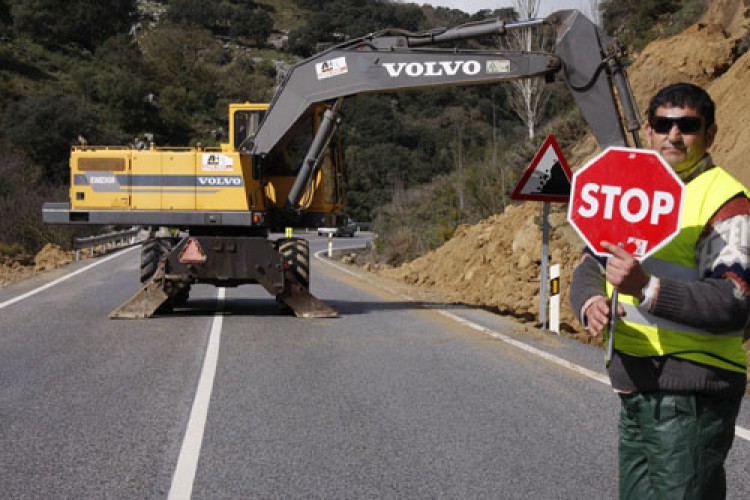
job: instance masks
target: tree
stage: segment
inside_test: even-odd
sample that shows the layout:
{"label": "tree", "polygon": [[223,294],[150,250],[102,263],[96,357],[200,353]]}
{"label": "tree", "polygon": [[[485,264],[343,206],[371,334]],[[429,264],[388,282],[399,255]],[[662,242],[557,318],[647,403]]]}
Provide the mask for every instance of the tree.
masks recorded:
{"label": "tree", "polygon": [[46,201],[67,199],[68,189],[65,185],[52,186],[43,178],[43,169],[29,161],[27,157],[0,143],[0,155],[4,160],[0,164],[0,211],[3,215],[0,219],[0,255],[6,254],[10,255],[28,253],[36,253],[45,243],[52,242],[68,248],[76,231],[80,232],[82,227],[49,225],[42,222],[40,206]]}
{"label": "tree", "polygon": [[182,24],[189,24],[206,28],[211,30],[216,26],[219,16],[217,3],[215,1],[193,0],[169,0],[167,14],[167,19],[175,23]]}
{"label": "tree", "polygon": [[655,25],[661,20],[666,19],[669,15],[679,11],[683,2],[676,0],[602,0],[599,7],[601,12],[603,29],[617,38],[619,42],[625,46],[639,51],[657,36]]}
{"label": "tree", "polygon": [[240,36],[252,39],[258,47],[264,46],[272,32],[273,28],[273,20],[269,13],[265,10],[260,8],[251,9],[236,9],[231,19],[230,36],[236,37]]}
{"label": "tree", "polygon": [[326,2],[324,7],[313,12],[307,25],[292,31],[289,36],[289,51],[306,58],[319,50],[318,45],[336,43],[349,39],[356,38],[387,28],[399,28],[409,31],[417,31],[426,19],[419,6],[395,4],[381,0],[336,0]]}
{"label": "tree", "polygon": [[601,26],[602,22],[602,17],[600,4],[602,0],[589,0],[588,11],[584,13],[586,13],[594,24]]}
{"label": "tree", "polygon": [[7,0],[0,0],[0,36],[7,36],[9,29],[12,24],[12,20],[10,8],[10,5]]}
{"label": "tree", "polygon": [[106,2],[95,0],[70,0],[63,2],[56,0],[13,0],[11,10],[15,29],[20,33],[27,35],[42,45],[52,49],[72,44],[92,51],[102,42],[115,34],[128,32],[135,18],[137,0],[110,0]]}
{"label": "tree", "polygon": [[[514,111],[526,126],[529,139],[535,139],[536,130],[543,116],[546,103],[549,96],[543,76],[512,81],[509,103]],[[510,32],[504,40],[505,47],[511,50],[532,51],[549,49],[550,39],[544,31],[532,28],[521,28]],[[519,20],[525,20],[537,17],[540,0],[515,0],[519,15]]]}
{"label": "tree", "polygon": [[96,50],[90,71],[82,71],[76,74],[80,85],[91,100],[106,105],[106,114],[110,123],[117,124],[127,135],[127,140],[145,131],[154,132],[158,123],[157,108],[154,102],[154,97],[158,89],[153,80],[152,72],[148,70],[136,43],[128,35],[120,35],[109,39]]}
{"label": "tree", "polygon": [[149,32],[142,38],[141,43],[145,61],[155,74],[153,85],[156,89],[151,91],[158,106],[164,137],[159,138],[172,145],[186,145],[192,139],[205,135],[207,129],[213,128],[218,117],[215,112],[215,106],[222,88],[219,69],[224,57],[220,43],[205,29],[193,26],[166,25]]}
{"label": "tree", "polygon": [[68,157],[71,145],[77,143],[79,136],[93,143],[103,143],[105,127],[98,127],[96,115],[85,102],[71,96],[47,95],[48,96],[29,97],[8,105],[0,123],[5,136],[16,148],[21,150],[38,165],[43,167],[45,181],[59,184],[67,181],[69,175],[68,164]]}

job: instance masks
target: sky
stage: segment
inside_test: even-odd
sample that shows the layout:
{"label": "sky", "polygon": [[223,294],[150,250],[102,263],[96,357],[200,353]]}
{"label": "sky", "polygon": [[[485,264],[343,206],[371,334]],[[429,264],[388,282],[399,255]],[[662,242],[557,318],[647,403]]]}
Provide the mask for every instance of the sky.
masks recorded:
{"label": "sky", "polygon": [[[463,11],[472,14],[482,9],[494,9],[515,6],[515,0],[432,0],[428,1],[424,0],[408,0],[414,3],[421,4],[429,4],[437,7],[439,6],[462,10]],[[540,0],[540,7],[539,16],[545,16],[557,10],[566,9],[577,9],[587,14],[592,3],[591,0]]]}

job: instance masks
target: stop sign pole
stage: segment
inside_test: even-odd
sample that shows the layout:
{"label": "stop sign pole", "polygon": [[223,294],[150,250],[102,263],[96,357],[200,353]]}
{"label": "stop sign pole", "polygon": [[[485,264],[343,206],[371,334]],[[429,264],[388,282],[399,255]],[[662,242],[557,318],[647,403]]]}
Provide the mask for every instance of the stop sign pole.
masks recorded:
{"label": "stop sign pole", "polygon": [[[578,170],[572,177],[571,199],[568,209],[568,220],[590,249],[598,256],[609,257],[609,252],[600,245],[606,241],[623,247],[641,261],[667,244],[679,231],[685,186],[667,162],[656,151],[628,148],[610,147]],[[614,328],[617,316],[617,288],[612,297],[607,363],[611,360],[614,342]]]}

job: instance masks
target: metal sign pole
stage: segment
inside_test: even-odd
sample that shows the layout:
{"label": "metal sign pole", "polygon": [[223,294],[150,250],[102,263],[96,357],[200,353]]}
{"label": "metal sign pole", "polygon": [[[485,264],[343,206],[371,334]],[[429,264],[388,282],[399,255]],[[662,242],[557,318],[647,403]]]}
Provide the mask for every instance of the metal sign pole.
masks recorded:
{"label": "metal sign pole", "polygon": [[[618,304],[618,299],[619,293],[617,288],[614,288],[611,300],[611,306],[610,321],[608,327],[608,339],[606,356],[605,361],[606,366],[608,367],[612,359],[614,348],[615,328],[618,316],[617,312]],[[618,243],[618,247],[623,248],[623,243]]]}
{"label": "metal sign pole", "polygon": [[549,242],[549,226],[548,219],[550,211],[550,203],[546,201],[543,204],[542,229],[543,233],[541,267],[541,279],[540,294],[539,319],[542,329],[546,329],[547,323],[547,312],[546,308],[547,302],[547,286]]}

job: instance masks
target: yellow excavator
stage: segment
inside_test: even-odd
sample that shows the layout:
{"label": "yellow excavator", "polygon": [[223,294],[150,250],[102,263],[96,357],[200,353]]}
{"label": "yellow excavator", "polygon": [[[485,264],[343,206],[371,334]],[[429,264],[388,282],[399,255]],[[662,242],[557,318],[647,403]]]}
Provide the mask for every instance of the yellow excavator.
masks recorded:
{"label": "yellow excavator", "polygon": [[[341,109],[346,98],[357,94],[494,83],[532,77],[563,78],[601,146],[628,146],[628,132],[636,143],[639,121],[618,45],[578,11],[565,9],[540,19],[510,23],[496,18],[417,34],[391,28],[334,46],[291,67],[269,104],[234,104],[229,106],[229,142],[215,148],[127,147],[75,146],[71,151],[70,201],[43,205],[43,219],[51,224],[138,225],[153,229],[141,250],[141,290],[109,315],[114,318],[145,318],[185,301],[192,284],[203,283],[226,286],[257,283],[300,317],[335,317],[336,311],[309,293],[309,248],[305,238],[270,238],[270,233],[288,226],[299,227],[340,226],[343,222],[342,208],[345,201],[341,139]],[[552,29],[556,32],[555,52],[518,52],[456,48],[449,45],[463,40],[505,36],[515,29]]]}

